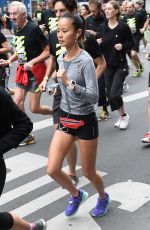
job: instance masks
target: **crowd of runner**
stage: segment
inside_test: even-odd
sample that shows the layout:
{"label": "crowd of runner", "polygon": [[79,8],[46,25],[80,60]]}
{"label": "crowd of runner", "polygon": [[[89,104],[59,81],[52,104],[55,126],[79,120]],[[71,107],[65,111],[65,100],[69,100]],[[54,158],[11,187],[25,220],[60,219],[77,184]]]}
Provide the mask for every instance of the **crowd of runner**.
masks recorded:
{"label": "crowd of runner", "polygon": [[[126,0],[120,4],[114,0],[109,1],[103,5],[100,0],[89,0],[88,4],[79,5],[75,0],[48,0],[46,5],[41,3],[37,4],[37,9],[32,18],[28,14],[26,7],[23,3],[14,0],[9,6],[9,12],[7,7],[0,12],[0,28],[4,30],[0,34],[0,101],[2,101],[1,97],[7,98],[9,104],[14,103],[11,109],[15,111],[17,105],[19,108],[19,112],[27,118],[25,114],[25,102],[27,94],[29,94],[29,107],[31,112],[37,114],[50,115],[53,117],[54,129],[54,134],[52,138],[48,155],[48,163],[47,172],[56,182],[69,191],[71,195],[65,211],[65,216],[71,216],[75,214],[80,206],[88,197],[88,193],[81,189],[77,189],[78,178],[76,174],[77,148],[76,142],[78,142],[83,175],[89,179],[99,194],[95,207],[90,212],[91,217],[101,217],[107,213],[110,201],[109,194],[105,192],[102,176],[95,170],[98,140],[98,121],[107,121],[111,116],[111,112],[118,111],[119,117],[114,126],[121,130],[126,130],[129,123],[130,117],[126,110],[122,96],[124,91],[128,87],[126,79],[130,72],[130,66],[132,62],[136,71],[131,75],[134,77],[142,77],[144,70],[144,65],[141,61],[139,55],[141,42],[147,51],[147,60],[150,60],[150,53],[147,47],[147,33],[149,26],[149,16],[145,10],[143,0],[130,1]],[[36,223],[30,224],[14,214],[4,213],[0,213],[0,217],[5,221],[0,222],[0,229],[29,229],[41,230],[46,228],[45,220],[41,220]],[[2,132],[3,143],[11,144],[8,150],[5,145],[0,147],[0,153],[3,164],[3,154],[13,147],[22,146],[37,143],[31,129],[23,136],[17,131],[16,136],[21,135],[16,144],[12,146],[14,135],[9,138]],[[15,80],[16,86],[14,90],[9,89],[9,85],[10,65],[17,61],[18,63]],[[142,140],[145,143],[150,143],[150,75],[148,81],[149,92],[148,103],[148,128],[147,132]],[[40,101],[42,94],[48,89],[50,96],[54,97],[52,109],[47,105],[41,105]],[[12,48],[5,35],[6,28],[13,36],[13,55]],[[62,164],[66,156],[69,168],[68,174],[62,171]],[[95,103],[101,108],[98,118],[95,111]],[[1,192],[2,194],[6,176],[4,171],[4,177],[1,182]],[[11,120],[9,125],[16,129],[16,121]],[[12,94],[13,102],[8,97],[8,90]],[[48,87],[50,77],[54,83]],[[11,128],[6,131],[11,133]],[[7,93],[3,90],[7,88]]]}

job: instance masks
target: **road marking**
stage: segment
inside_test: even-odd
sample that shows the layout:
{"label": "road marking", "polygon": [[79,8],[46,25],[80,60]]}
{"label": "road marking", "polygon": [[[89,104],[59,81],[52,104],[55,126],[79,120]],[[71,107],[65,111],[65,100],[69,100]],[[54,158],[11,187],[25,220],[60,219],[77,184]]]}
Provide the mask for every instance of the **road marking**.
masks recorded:
{"label": "road marking", "polygon": [[64,213],[62,213],[48,221],[47,224],[47,228],[53,230],[63,229],[68,230],[90,230],[101,230],[101,228],[91,216],[90,217],[89,211],[93,208],[95,207],[97,201],[98,195],[96,194],[88,198],[86,202],[82,204],[75,216],[68,218],[66,217]]}
{"label": "road marking", "polygon": [[[69,194],[70,193],[66,190],[60,187],[56,189],[43,195],[43,196],[38,197],[38,198],[31,201],[22,206],[21,206],[16,209],[12,211],[15,212],[19,215],[23,217],[24,217],[31,214],[32,213],[52,203]],[[80,188],[84,186],[89,184],[91,182],[83,176],[79,178],[79,183],[77,187]],[[108,173],[101,172],[102,177]]]}
{"label": "road marking", "polygon": [[148,184],[144,184],[144,183],[128,181],[129,182],[123,182],[115,184],[112,185],[106,188],[106,190],[110,195],[110,199],[113,200],[120,202],[121,204],[118,208],[131,212],[133,212],[137,210],[150,200],[150,185]]}
{"label": "road marking", "polygon": [[[0,200],[0,205],[2,205],[6,204],[6,203],[18,198],[19,197],[20,197],[30,192],[43,186],[47,184],[50,184],[53,180],[52,178],[47,175],[46,175],[44,176],[43,176],[26,184],[23,185],[10,191],[3,194],[2,195],[1,199]],[[63,169],[63,171],[68,172],[68,166],[65,166]],[[80,166],[76,166],[76,170],[79,170],[81,168]]]}
{"label": "road marking", "polygon": [[[35,199],[30,202],[29,202],[22,206],[16,209],[12,211],[15,212],[19,215],[23,217],[24,217],[31,214],[32,213],[52,203],[69,194],[70,193],[66,190],[60,187],[56,189],[41,196],[36,199]],[[82,187],[90,183],[85,177],[81,177],[80,180],[79,187]]]}
{"label": "road marking", "polygon": [[[130,181],[126,182],[123,182],[115,184],[112,185],[106,188],[106,190],[109,194],[111,200],[117,201],[122,204],[118,207],[118,208],[131,212],[133,212],[137,210],[150,200],[150,185],[138,182],[135,182]],[[64,213],[62,213],[56,216],[47,222],[48,228],[48,229],[55,230],[62,229],[62,225],[64,230],[74,230],[78,229],[79,230],[84,230],[82,229],[90,230],[92,227],[92,230],[99,230],[101,229],[99,225],[90,217],[89,212],[95,205],[96,203],[97,198],[97,194],[96,194],[92,196],[84,203],[81,206],[76,215],[70,218],[65,217]]]}
{"label": "road marking", "polygon": [[10,158],[6,159],[6,167],[12,171],[8,172],[6,179],[7,182],[29,173],[45,166],[46,166],[48,161],[46,157],[39,155],[27,152],[25,152],[23,153]]}
{"label": "road marking", "polygon": [[137,93],[129,96],[123,97],[123,101],[126,102],[130,102],[143,98],[148,97],[148,91],[142,91],[144,92]]}
{"label": "road marking", "polygon": [[42,121],[36,122],[33,124],[33,131],[35,131],[46,128],[50,126],[53,126],[53,119],[51,118],[43,120]]}
{"label": "road marking", "polygon": [[[50,118],[48,119],[47,119],[40,121],[34,123],[33,126],[33,131],[37,131],[48,127],[53,126],[53,120],[54,119]],[[139,99],[144,98],[148,96],[148,91],[144,91],[139,93],[138,93],[128,96],[123,97],[123,101],[126,102],[131,102]]]}

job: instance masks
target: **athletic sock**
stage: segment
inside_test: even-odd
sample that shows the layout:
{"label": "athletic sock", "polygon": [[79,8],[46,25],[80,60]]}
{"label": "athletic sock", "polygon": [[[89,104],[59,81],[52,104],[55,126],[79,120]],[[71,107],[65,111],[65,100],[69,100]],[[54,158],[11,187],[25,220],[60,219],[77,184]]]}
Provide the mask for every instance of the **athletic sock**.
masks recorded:
{"label": "athletic sock", "polygon": [[76,197],[72,197],[75,199],[79,198],[80,196],[80,192],[79,190],[79,195]]}
{"label": "athletic sock", "polygon": [[34,223],[30,224],[30,230],[36,230],[36,227]]}
{"label": "athletic sock", "polygon": [[128,115],[125,113],[120,116],[122,117]]}

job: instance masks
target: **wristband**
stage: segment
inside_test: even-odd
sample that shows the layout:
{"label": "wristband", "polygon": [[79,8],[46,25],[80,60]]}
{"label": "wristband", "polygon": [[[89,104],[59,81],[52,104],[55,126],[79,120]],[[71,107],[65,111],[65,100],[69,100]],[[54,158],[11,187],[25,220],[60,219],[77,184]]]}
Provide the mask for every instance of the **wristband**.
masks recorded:
{"label": "wristband", "polygon": [[42,79],[48,81],[49,79],[47,75],[44,75],[46,76]]}
{"label": "wristband", "polygon": [[8,64],[11,64],[11,60],[9,59],[7,60]]}

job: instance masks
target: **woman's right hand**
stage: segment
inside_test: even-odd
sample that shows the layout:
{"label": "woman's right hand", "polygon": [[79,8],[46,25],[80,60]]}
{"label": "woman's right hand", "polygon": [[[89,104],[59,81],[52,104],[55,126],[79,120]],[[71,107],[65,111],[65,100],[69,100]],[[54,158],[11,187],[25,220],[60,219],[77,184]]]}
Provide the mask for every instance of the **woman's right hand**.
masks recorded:
{"label": "woman's right hand", "polygon": [[58,70],[57,74],[57,78],[60,78],[62,81],[64,85],[68,85],[68,79],[67,74],[65,70],[66,69],[60,69],[62,70]]}

